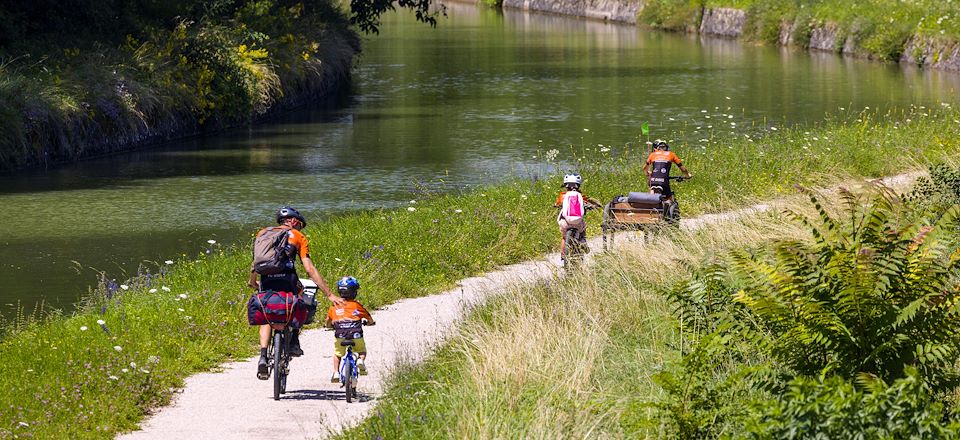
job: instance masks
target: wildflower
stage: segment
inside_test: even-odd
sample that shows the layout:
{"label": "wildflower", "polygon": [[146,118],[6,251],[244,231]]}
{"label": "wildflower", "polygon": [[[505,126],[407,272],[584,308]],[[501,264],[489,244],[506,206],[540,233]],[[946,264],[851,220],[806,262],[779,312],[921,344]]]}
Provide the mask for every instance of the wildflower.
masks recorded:
{"label": "wildflower", "polygon": [[124,290],[128,290],[129,288],[129,286],[124,284],[122,284],[121,283],[120,288]]}
{"label": "wildflower", "polygon": [[410,212],[412,212],[416,211],[416,208],[411,206],[406,209]]}
{"label": "wildflower", "polygon": [[184,312],[185,310],[182,308],[181,308],[176,309],[180,312]]}
{"label": "wildflower", "polygon": [[25,422],[22,421],[18,423],[19,426],[24,427],[29,427],[29,424]]}
{"label": "wildflower", "polygon": [[522,199],[527,199],[527,195],[523,194],[521,194],[520,197]]}
{"label": "wildflower", "polygon": [[454,212],[457,213],[461,213],[464,212],[460,209],[455,209]]}
{"label": "wildflower", "polygon": [[600,149],[600,152],[605,153],[610,151],[611,149],[607,147],[604,147]]}
{"label": "wildflower", "polygon": [[707,110],[701,110],[701,113],[707,113]]}
{"label": "wildflower", "polygon": [[183,317],[185,318],[183,319],[188,320],[192,320],[192,316],[188,315],[187,315]]}
{"label": "wildflower", "polygon": [[731,97],[727,96],[724,98],[727,100],[731,100]]}
{"label": "wildflower", "polygon": [[548,161],[552,161],[558,156],[559,152],[557,149],[551,149],[545,153],[545,156]]}
{"label": "wildflower", "polygon": [[112,347],[117,351],[120,352],[122,351],[122,347],[120,346],[116,346]]}
{"label": "wildflower", "polygon": [[145,374],[149,374],[150,372],[150,370],[145,369],[141,369],[140,371]]}
{"label": "wildflower", "polygon": [[114,381],[119,379],[118,377],[114,375],[111,375],[107,378],[110,380],[114,380]]}
{"label": "wildflower", "polygon": [[334,257],[335,261],[341,262],[342,260],[340,258],[336,257],[335,258]]}
{"label": "wildflower", "polygon": [[211,240],[207,240],[207,243],[212,244],[216,244],[216,240],[209,239]]}
{"label": "wildflower", "polygon": [[777,127],[771,127],[770,130],[775,131],[779,130],[778,129]]}
{"label": "wildflower", "polygon": [[166,260],[164,263],[168,265],[172,265],[174,262],[171,260]]}
{"label": "wildflower", "polygon": [[162,285],[161,290],[168,292],[172,291],[171,290],[170,288],[166,286],[163,286]]}
{"label": "wildflower", "polygon": [[409,203],[411,204],[415,204],[418,202],[415,200],[410,200]]}
{"label": "wildflower", "polygon": [[589,129],[588,128],[584,128],[583,131],[585,132],[589,132]]}
{"label": "wildflower", "polygon": [[150,293],[156,293],[157,291],[157,289],[155,288],[153,288],[148,291]]}
{"label": "wildflower", "polygon": [[102,325],[106,324],[105,323],[105,321],[101,319],[102,320],[96,320],[97,324]]}
{"label": "wildflower", "polygon": [[184,293],[178,295],[179,297],[180,298],[185,299],[189,296],[186,294],[182,294]]}
{"label": "wildflower", "polygon": [[122,368],[121,371],[123,373],[128,373],[129,371],[130,370],[126,368]]}
{"label": "wildflower", "polygon": [[159,357],[155,356],[156,355],[152,355],[147,358],[148,362],[152,364],[157,364],[155,363],[159,362]]}
{"label": "wildflower", "polygon": [[88,329],[88,327],[86,326],[81,326],[80,329],[80,331],[87,331]]}
{"label": "wildflower", "polygon": [[137,364],[134,362],[130,362],[130,367],[135,369],[137,368]]}

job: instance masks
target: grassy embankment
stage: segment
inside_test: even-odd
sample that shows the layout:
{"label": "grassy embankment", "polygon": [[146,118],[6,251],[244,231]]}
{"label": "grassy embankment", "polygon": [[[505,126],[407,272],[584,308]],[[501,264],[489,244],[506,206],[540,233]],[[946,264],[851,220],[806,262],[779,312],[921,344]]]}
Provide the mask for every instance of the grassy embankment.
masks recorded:
{"label": "grassy embankment", "polygon": [[[776,239],[810,239],[809,229],[786,216],[770,213],[659,239],[646,248],[629,250],[617,256],[603,256],[588,274],[545,284],[508,289],[505,295],[490,300],[471,314],[453,339],[422,365],[402,367],[393,377],[389,391],[372,416],[341,438],[496,438],[623,437],[691,435],[690,426],[723,420],[721,410],[697,408],[714,400],[743,409],[755,402],[731,399],[729,390],[712,383],[686,390],[695,395],[672,396],[670,400],[654,375],[672,369],[706,331],[687,327],[678,321],[664,293],[698,273],[702,265],[733,249],[757,247]],[[860,153],[860,165],[901,160],[911,152],[925,152],[928,160],[957,159],[958,140],[951,138],[960,126],[951,110],[937,125],[918,130],[893,123],[834,123],[804,132],[800,129],[768,136],[759,141],[770,158],[750,157],[760,169],[793,162],[780,157],[804,138],[828,139],[833,152]],[[731,353],[717,379],[706,372],[725,363],[713,363],[682,378],[694,384],[695,373],[708,378],[702,382],[720,382],[724,375],[747,381],[730,373],[746,363],[762,363],[763,358],[738,358]],[[787,175],[777,183],[776,174],[757,176],[768,185],[813,182],[821,186],[836,182],[835,177]],[[904,146],[904,150],[875,155],[863,153],[885,143]],[[809,214],[813,206],[794,195],[787,207]],[[847,159],[836,155],[837,171],[860,175]],[[932,155],[922,147],[931,143],[947,147]],[[672,412],[664,409],[673,402],[679,410]],[[697,177],[720,170],[704,169]],[[745,196],[760,192],[750,187]],[[749,156],[759,153],[748,145]],[[687,421],[686,432],[677,427]]]}
{"label": "grassy embankment", "polygon": [[807,48],[813,29],[835,26],[838,32],[835,51],[842,52],[847,36],[853,36],[859,53],[878,59],[895,61],[901,58],[911,37],[927,38],[945,42],[960,42],[960,5],[948,0],[924,0],[907,2],[892,0],[812,0],[790,1],[766,0],[652,0],[640,13],[639,22],[671,30],[698,29],[703,8],[729,7],[744,10],[747,16],[744,38],[776,44],[780,42],[782,27],[789,26],[793,45]]}
{"label": "grassy embankment", "polygon": [[[179,262],[161,276],[143,276],[112,292],[100,288],[77,313],[9,327],[8,334],[0,343],[0,368],[9,373],[0,378],[0,386],[7,391],[0,398],[0,433],[42,437],[90,438],[133,428],[145,410],[164,403],[186,375],[212,367],[229,358],[252,354],[255,334],[244,322],[246,290],[243,286],[249,262],[248,249],[215,249],[211,255]],[[559,183],[555,180],[517,179],[491,188],[480,188],[463,194],[429,197],[401,210],[366,212],[343,216],[308,228],[315,263],[328,278],[352,272],[363,280],[365,303],[374,308],[398,299],[443,291],[459,279],[503,264],[524,260],[554,248],[558,241],[551,206]],[[739,121],[738,132],[755,131],[752,136],[719,133],[720,119],[735,124],[721,111],[708,114],[718,129],[694,131],[705,121],[690,121],[691,132],[676,135],[700,140],[676,149],[698,177],[679,189],[686,214],[734,208],[749,200],[771,198],[790,192],[794,183],[827,184],[838,175],[877,176],[895,173],[913,166],[908,160],[895,160],[908,148],[912,159],[920,163],[956,153],[960,130],[960,113],[948,108],[937,110],[917,109],[901,114],[852,114],[810,130],[776,130]],[[643,148],[580,147],[571,147],[571,165],[586,174],[588,194],[603,200],[641,186]]]}
{"label": "grassy embankment", "polygon": [[353,58],[360,43],[345,14],[328,1],[301,3],[278,0],[211,3],[192,0],[172,0],[165,3],[79,1],[65,5],[25,3],[0,7],[0,162],[0,171],[65,161],[246,123],[273,110],[307,102],[320,93],[328,93],[348,77]]}

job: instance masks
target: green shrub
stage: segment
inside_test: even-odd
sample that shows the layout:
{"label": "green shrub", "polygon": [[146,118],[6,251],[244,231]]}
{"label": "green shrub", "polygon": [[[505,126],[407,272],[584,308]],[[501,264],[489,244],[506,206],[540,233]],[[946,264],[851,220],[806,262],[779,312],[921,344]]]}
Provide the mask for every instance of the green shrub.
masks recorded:
{"label": "green shrub", "polygon": [[928,172],[929,176],[922,176],[918,178],[912,190],[907,194],[906,199],[920,211],[938,216],[954,205],[960,204],[960,169],[943,164],[939,164],[929,167]]}
{"label": "green shrub", "polygon": [[848,380],[837,376],[822,378],[799,377],[790,382],[787,392],[779,398],[761,401],[753,406],[754,410],[746,421],[744,430],[732,438],[789,439],[954,439],[960,437],[960,421],[950,418],[942,403],[936,401],[935,397],[916,369],[907,366],[905,376],[888,385],[880,380],[868,378],[861,382],[861,390]]}
{"label": "green shrub", "polygon": [[638,21],[657,28],[676,31],[684,31],[690,28],[697,29],[702,17],[703,4],[702,0],[653,0],[646,3],[639,13]]}

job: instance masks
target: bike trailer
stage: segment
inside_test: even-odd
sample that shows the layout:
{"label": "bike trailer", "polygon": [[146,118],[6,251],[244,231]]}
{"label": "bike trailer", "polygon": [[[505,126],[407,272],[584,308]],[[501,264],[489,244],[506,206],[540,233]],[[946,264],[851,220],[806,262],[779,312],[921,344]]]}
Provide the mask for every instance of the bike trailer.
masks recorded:
{"label": "bike trailer", "polygon": [[639,224],[656,223],[660,221],[662,212],[661,196],[658,194],[652,194],[644,192],[631,192],[626,196],[619,196],[614,198],[607,206],[604,213],[604,223],[613,226],[617,224]]}
{"label": "bike trailer", "polygon": [[299,328],[307,321],[307,308],[298,296],[289,292],[279,292],[270,290],[252,294],[248,302],[248,324],[253,325],[276,324],[285,324],[293,328]]}

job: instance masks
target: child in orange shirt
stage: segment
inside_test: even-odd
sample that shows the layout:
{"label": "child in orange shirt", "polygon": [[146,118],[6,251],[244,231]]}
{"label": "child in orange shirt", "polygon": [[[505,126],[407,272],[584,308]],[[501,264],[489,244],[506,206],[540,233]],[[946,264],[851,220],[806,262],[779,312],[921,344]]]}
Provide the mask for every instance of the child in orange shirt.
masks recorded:
{"label": "child in orange shirt", "polygon": [[331,382],[340,383],[339,367],[341,358],[346,354],[346,348],[339,343],[344,340],[353,340],[355,344],[353,350],[358,356],[357,365],[360,375],[366,375],[365,359],[367,354],[363,336],[362,325],[374,325],[375,323],[369,312],[355,299],[360,286],[358,280],[352,276],[347,276],[340,279],[337,283],[339,296],[345,300],[342,304],[331,306],[328,310],[325,325],[334,329],[335,334],[333,366],[334,372],[331,378]]}

